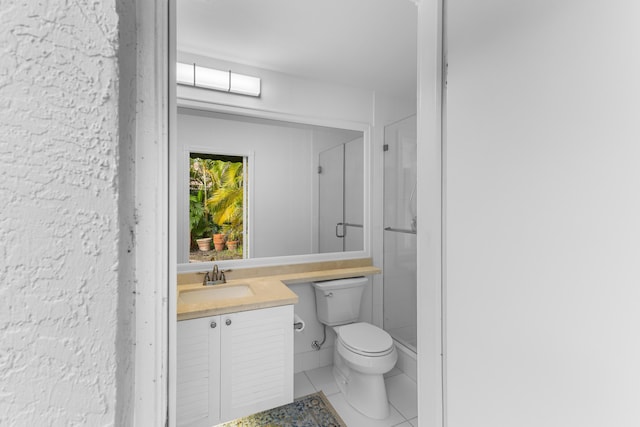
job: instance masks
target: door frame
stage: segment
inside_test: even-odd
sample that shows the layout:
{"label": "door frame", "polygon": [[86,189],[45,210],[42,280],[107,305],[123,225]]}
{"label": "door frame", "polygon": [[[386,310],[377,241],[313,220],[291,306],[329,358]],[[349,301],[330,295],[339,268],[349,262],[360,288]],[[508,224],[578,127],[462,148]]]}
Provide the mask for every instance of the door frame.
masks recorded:
{"label": "door frame", "polygon": [[[133,404],[130,409],[135,425],[175,425],[175,379],[176,293],[176,181],[168,165],[176,159],[175,128],[177,109],[175,80],[176,45],[175,2],[170,0],[143,0],[136,3],[136,18],[137,63],[135,76],[125,76],[136,80],[135,191],[136,287],[135,291],[134,362]],[[417,4],[418,26],[418,158],[422,160],[418,173],[418,221],[422,228],[417,240],[418,268],[417,300],[422,302],[418,311],[418,414],[421,426],[438,427],[446,424],[446,385],[444,305],[445,298],[444,255],[445,241],[443,236],[445,187],[443,176],[443,162],[446,157],[443,142],[443,45],[445,0],[412,0]]]}

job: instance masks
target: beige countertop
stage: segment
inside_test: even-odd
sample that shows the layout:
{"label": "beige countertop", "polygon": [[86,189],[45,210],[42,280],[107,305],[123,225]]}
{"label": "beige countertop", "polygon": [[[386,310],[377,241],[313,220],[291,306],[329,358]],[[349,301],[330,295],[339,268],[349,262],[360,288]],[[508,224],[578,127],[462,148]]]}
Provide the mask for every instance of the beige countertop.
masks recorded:
{"label": "beige countertop", "polygon": [[[315,281],[372,275],[381,273],[380,269],[371,265],[371,259],[347,261],[341,261],[280,266],[276,267],[240,269],[226,273],[228,278],[226,284],[215,285],[205,288],[202,284],[204,273],[187,273],[178,275],[178,295],[177,320],[182,320],[271,307],[298,303],[298,296],[286,285]],[[252,295],[226,299],[211,299],[190,303],[181,298],[181,293],[199,289],[232,287],[242,283],[250,287]]]}

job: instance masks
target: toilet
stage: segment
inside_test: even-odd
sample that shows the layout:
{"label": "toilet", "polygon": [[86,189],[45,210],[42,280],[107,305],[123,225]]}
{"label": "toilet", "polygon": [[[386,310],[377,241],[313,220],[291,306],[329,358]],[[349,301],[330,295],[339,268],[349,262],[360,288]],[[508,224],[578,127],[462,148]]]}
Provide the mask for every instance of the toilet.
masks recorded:
{"label": "toilet", "polygon": [[358,322],[362,295],[368,279],[364,277],[348,278],[311,283],[315,290],[317,315],[320,322],[333,328],[336,334],[333,374],[340,390],[349,404],[365,416],[376,419],[388,418],[389,407],[383,375],[393,369],[398,358],[396,349],[390,334],[376,326],[365,322]]}

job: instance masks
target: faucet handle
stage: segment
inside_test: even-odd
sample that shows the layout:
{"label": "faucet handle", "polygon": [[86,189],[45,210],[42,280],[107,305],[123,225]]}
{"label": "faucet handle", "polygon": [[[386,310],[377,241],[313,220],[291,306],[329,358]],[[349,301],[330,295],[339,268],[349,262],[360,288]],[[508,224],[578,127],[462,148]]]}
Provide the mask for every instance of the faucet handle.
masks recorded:
{"label": "faucet handle", "polygon": [[210,280],[209,272],[205,272],[203,282],[203,286],[206,286],[207,284]]}
{"label": "faucet handle", "polygon": [[220,271],[219,280],[223,282],[221,283],[226,283],[226,280],[225,273],[223,270],[221,273]]}

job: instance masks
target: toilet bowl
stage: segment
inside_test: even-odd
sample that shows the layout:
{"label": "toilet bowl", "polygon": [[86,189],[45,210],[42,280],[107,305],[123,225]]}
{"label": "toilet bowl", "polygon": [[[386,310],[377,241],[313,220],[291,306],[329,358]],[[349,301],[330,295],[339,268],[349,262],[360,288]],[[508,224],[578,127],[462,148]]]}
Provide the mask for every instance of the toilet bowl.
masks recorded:
{"label": "toilet bowl", "polygon": [[396,348],[391,338],[385,331],[371,324],[361,322],[333,328],[337,335],[334,353],[334,363],[333,374],[340,390],[345,396],[348,403],[361,413],[371,418],[378,419],[388,418],[389,408],[383,374],[387,373],[395,366],[398,357]]}
{"label": "toilet bowl", "polygon": [[311,283],[315,289],[316,303],[316,311],[319,321],[325,325],[333,328],[336,333],[333,374],[340,390],[349,404],[364,415],[376,419],[388,418],[389,408],[383,374],[394,368],[398,357],[396,348],[390,335],[385,331],[371,324],[358,321],[362,294],[368,279],[362,277]]}

